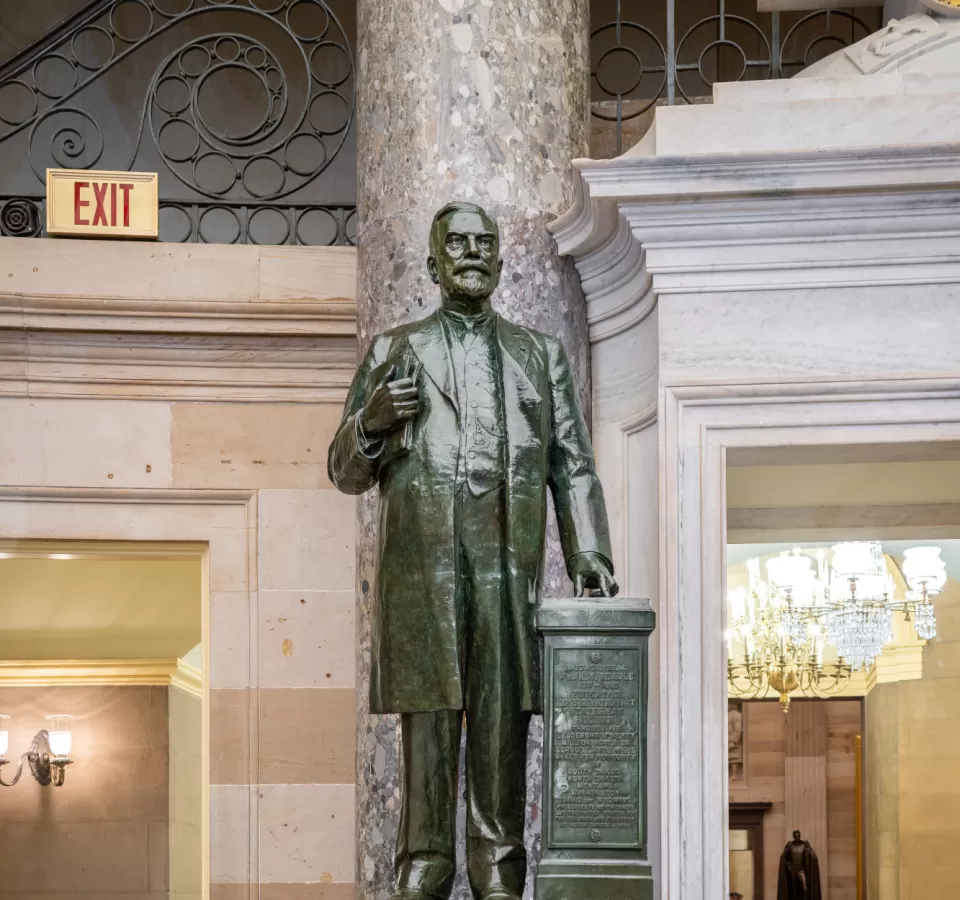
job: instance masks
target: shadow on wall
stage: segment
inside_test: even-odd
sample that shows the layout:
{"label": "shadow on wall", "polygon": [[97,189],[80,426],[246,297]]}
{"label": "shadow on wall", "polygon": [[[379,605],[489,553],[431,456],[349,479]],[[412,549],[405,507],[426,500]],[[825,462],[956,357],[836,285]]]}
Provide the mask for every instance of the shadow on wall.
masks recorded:
{"label": "shadow on wall", "polygon": [[0,894],[1,900],[42,900],[54,892],[59,900],[78,900],[117,892],[133,900],[171,891],[170,898],[200,897],[200,823],[201,783],[200,700],[171,686],[79,687],[1,687],[0,710],[10,716],[10,745],[7,755],[13,765],[51,713],[69,712],[73,717],[73,760],[62,788],[42,787],[26,773],[16,787],[0,789]]}

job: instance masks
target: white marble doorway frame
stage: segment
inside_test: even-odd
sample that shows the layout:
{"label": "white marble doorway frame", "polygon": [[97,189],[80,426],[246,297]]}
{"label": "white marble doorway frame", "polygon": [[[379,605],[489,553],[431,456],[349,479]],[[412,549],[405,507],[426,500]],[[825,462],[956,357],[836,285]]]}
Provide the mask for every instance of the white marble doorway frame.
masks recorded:
{"label": "white marble doorway frame", "polygon": [[911,379],[881,381],[662,387],[660,395],[660,518],[659,693],[653,700],[659,706],[661,778],[661,895],[664,900],[715,900],[726,895],[729,874],[727,870],[726,685],[724,644],[726,544],[726,461],[729,450],[795,447],[863,446],[868,459],[870,445],[916,445],[960,440],[960,381],[953,379]]}
{"label": "white marble doorway frame", "polygon": [[[122,544],[134,550],[139,543],[155,548],[163,543],[182,550],[192,544],[202,561],[201,628],[203,651],[202,725],[202,900],[209,900],[211,883],[221,881],[221,870],[241,873],[250,887],[250,900],[255,900],[259,890],[259,714],[256,690],[250,689],[245,734],[230,734],[231,739],[245,743],[249,765],[245,813],[237,817],[235,809],[218,810],[217,792],[222,786],[211,786],[210,691],[223,669],[244,670],[247,684],[256,686],[258,649],[257,534],[257,492],[237,490],[163,490],[1,486],[0,491],[0,540],[21,542],[106,542],[113,554]],[[232,647],[218,645],[225,619],[243,614],[244,624],[230,633],[245,632],[246,660],[238,660]]]}

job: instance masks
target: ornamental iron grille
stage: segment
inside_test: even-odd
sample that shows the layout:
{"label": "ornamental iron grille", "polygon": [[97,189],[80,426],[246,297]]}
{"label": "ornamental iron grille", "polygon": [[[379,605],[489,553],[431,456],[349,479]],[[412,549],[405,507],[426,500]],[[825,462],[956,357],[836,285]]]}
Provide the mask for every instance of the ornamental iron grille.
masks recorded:
{"label": "ornamental iron grille", "polygon": [[[355,214],[354,62],[347,31],[329,0],[93,0],[0,67],[0,234],[26,236],[41,235],[45,221],[43,189],[47,167],[160,172],[160,240],[229,243],[301,244],[346,244],[354,242]],[[340,2],[342,18],[354,25],[353,2]]]}
{"label": "ornamental iron grille", "polygon": [[794,13],[758,13],[756,0],[667,0],[656,6],[642,0],[593,0],[591,56],[594,118],[615,124],[616,154],[623,153],[624,123],[651,113],[655,106],[709,101],[714,82],[790,77],[820,59],[881,29],[882,9],[874,6],[863,9],[828,9]]}
{"label": "ornamental iron grille", "polygon": [[[0,66],[0,235],[42,235],[45,218],[43,187],[46,167],[159,171],[161,241],[325,245],[354,243],[356,225],[355,44],[355,0],[46,0],[0,13],[24,21],[58,9],[63,20]],[[610,138],[609,147],[594,128],[594,156],[622,154],[627,123],[630,143],[638,139],[657,105],[708,101],[713,82],[788,77],[830,53],[880,29],[881,9],[821,10],[805,13],[757,13],[757,0],[592,0],[592,79],[594,124]]]}

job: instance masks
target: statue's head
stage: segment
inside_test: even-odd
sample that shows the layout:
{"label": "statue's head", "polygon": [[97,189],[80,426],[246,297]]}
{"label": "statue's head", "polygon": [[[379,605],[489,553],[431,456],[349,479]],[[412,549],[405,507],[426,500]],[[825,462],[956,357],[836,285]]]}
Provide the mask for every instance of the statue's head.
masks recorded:
{"label": "statue's head", "polygon": [[796,841],[800,841],[801,838],[801,834],[800,830],[794,830],[793,833],[793,840]]}
{"label": "statue's head", "polygon": [[446,204],[434,216],[429,239],[428,270],[433,281],[440,286],[443,297],[455,299],[468,303],[482,301],[489,297],[498,285],[503,262],[499,255],[499,231],[496,221],[479,206],[470,202],[457,201]]}

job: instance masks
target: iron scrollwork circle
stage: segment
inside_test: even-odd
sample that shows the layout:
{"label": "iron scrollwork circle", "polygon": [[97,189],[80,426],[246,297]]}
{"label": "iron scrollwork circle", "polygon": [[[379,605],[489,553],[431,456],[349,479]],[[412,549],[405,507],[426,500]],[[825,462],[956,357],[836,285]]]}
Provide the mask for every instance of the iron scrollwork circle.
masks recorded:
{"label": "iron scrollwork circle", "polygon": [[0,234],[13,237],[33,237],[39,234],[41,229],[39,211],[35,203],[29,200],[10,199],[0,209]]}
{"label": "iron scrollwork circle", "polygon": [[[258,155],[249,159],[244,166],[240,175],[240,179],[245,189],[250,195],[258,198],[267,197],[275,194],[282,186],[286,178],[285,170],[273,157],[266,155]],[[260,171],[260,180],[266,180],[271,176],[264,174],[274,168],[273,175],[279,178],[280,183],[279,187],[272,190],[264,190],[251,186],[247,179],[252,167],[257,167]],[[255,178],[257,173],[255,172],[251,179]]]}
{"label": "iron scrollwork circle", "polygon": [[92,137],[96,139],[95,149],[89,149],[87,138],[76,125],[66,124],[59,126],[45,143],[49,146],[49,154],[60,168],[92,168],[99,161],[104,149],[103,133],[95,119],[88,111],[75,107],[55,106],[49,108],[36,119],[31,129],[28,144],[29,159],[34,172],[40,181],[44,180],[46,166],[39,167],[33,151],[35,147],[38,133],[45,122],[52,122],[57,118],[68,118],[72,116],[85,120],[93,126]]}
{"label": "iron scrollwork circle", "polygon": [[[215,197],[222,196],[230,190],[239,177],[235,164],[230,157],[220,151],[210,151],[202,154],[194,160],[192,169],[193,173],[193,181],[197,186],[197,190],[209,196]],[[230,171],[229,179],[224,178],[225,183],[221,188],[216,181],[208,182],[206,188],[201,182],[201,170],[207,173],[204,177],[216,179],[216,169],[210,172],[213,162],[218,159],[226,160],[226,166],[223,171]]]}
{"label": "iron scrollwork circle", "polygon": [[[111,9],[108,21],[113,34],[125,42],[133,44],[141,40],[152,31],[154,24],[153,12],[149,5],[143,0],[124,0]],[[146,26],[139,35],[133,35],[129,33],[125,33],[116,25],[116,13],[125,6],[138,7],[146,12]]]}
{"label": "iron scrollwork circle", "polygon": [[[54,100],[64,96],[76,86],[78,77],[76,65],[65,56],[57,53],[51,53],[35,62],[32,68],[33,79],[37,92],[49,99]],[[49,85],[44,88],[43,82],[42,69],[49,66],[53,61],[58,61],[68,68],[73,81],[61,90],[51,90]]]}
{"label": "iron scrollwork circle", "polygon": [[[194,158],[200,146],[200,136],[193,124],[184,118],[174,117],[167,120],[160,128],[157,136],[158,146],[167,158],[175,162],[185,162]],[[165,133],[174,135],[167,143],[175,147],[179,145],[188,149],[178,151],[169,149],[163,149],[165,142],[164,137]],[[189,145],[186,141],[190,141]]]}
{"label": "iron scrollwork circle", "polygon": [[[174,242],[183,243],[189,241],[193,233],[193,229],[190,215],[182,205],[174,203],[161,203],[159,211],[160,215],[160,240],[167,242]],[[176,227],[178,216],[180,228],[178,237],[176,230],[171,237],[171,230]]]}
{"label": "iron scrollwork circle", "polygon": [[[32,118],[38,110],[38,96],[27,84],[20,80],[13,80],[0,86],[0,121],[12,126],[18,126]],[[3,115],[3,110],[8,107],[9,101],[4,103],[2,94],[9,94],[11,88],[16,92],[21,91],[31,105],[29,111],[22,111],[22,116],[10,118],[10,113]]]}
{"label": "iron scrollwork circle", "polygon": [[[191,110],[195,123],[207,132],[206,143],[220,142],[237,146],[256,143],[264,137],[264,132],[271,120],[271,101],[273,93],[264,74],[256,70],[251,70],[240,63],[230,61],[211,66],[197,79],[192,89],[191,102]],[[208,123],[199,105],[199,97],[207,80],[227,71],[234,69],[250,73],[259,83],[263,90],[264,108],[258,121],[246,130],[230,134],[219,130]]]}
{"label": "iron scrollwork circle", "polygon": [[[162,111],[171,116],[178,116],[190,107],[191,95],[189,84],[181,75],[170,74],[162,78],[158,83],[154,93],[155,101]],[[178,85],[182,87],[182,93],[179,101],[168,105],[161,98],[162,94],[169,103],[171,93],[179,88],[167,88],[168,85]]]}
{"label": "iron scrollwork circle", "polygon": [[[646,73],[658,73],[662,76],[660,82],[647,101],[627,114],[620,108],[619,119],[625,121],[635,118],[650,109],[656,102],[666,85],[667,71],[667,55],[663,44],[652,30],[635,22],[619,22],[620,36],[616,45],[606,50],[601,56],[592,73],[601,91],[609,97],[617,98],[618,104],[638,87]],[[639,64],[640,72],[635,84],[627,91],[612,90],[612,85],[605,84],[600,73],[600,63],[616,51],[627,51]],[[655,45],[663,61],[660,65],[649,67],[644,64],[641,56],[637,51],[623,42],[623,33],[641,35],[651,40]],[[606,24],[594,30],[591,35],[591,39],[594,43],[599,35],[617,28],[616,22]],[[593,115],[597,118],[608,121],[618,120],[618,115],[607,114],[594,110]]]}
{"label": "iron scrollwork circle", "polygon": [[[250,243],[275,245],[284,244],[289,240],[291,229],[289,218],[280,210],[275,207],[265,206],[255,208],[251,212],[248,224],[247,236]],[[270,220],[283,226],[282,237],[278,240],[271,240],[259,239],[257,235],[262,223],[266,222],[265,228],[270,229]]]}
{"label": "iron scrollwork circle", "polygon": [[240,44],[235,37],[228,35],[217,39],[214,45],[214,53],[218,59],[224,62],[233,62],[237,60],[240,55]]}
{"label": "iron scrollwork circle", "polygon": [[[325,7],[310,0],[294,0],[287,8],[285,17],[288,31],[298,40],[308,43],[323,40],[329,30],[330,24],[330,17],[329,12]],[[315,34],[299,34],[291,19],[296,9],[309,9],[318,10],[325,15],[324,26]]]}
{"label": "iron scrollwork circle", "polygon": [[707,55],[711,50],[716,49],[719,51],[721,47],[729,47],[736,51],[741,60],[741,68],[736,78],[724,79],[730,81],[740,81],[746,73],[748,62],[748,57],[740,45],[730,40],[725,39],[721,40],[715,40],[709,43],[704,47],[699,56],[697,65],[698,73],[705,84],[710,84],[709,80],[704,71],[704,64]]}
{"label": "iron scrollwork circle", "polygon": [[[317,177],[342,148],[354,114],[353,91],[337,90],[354,76],[354,63],[339,22],[322,0],[298,0],[275,7],[285,14],[281,22],[258,8],[243,10],[278,25],[292,23],[296,33],[287,27],[288,34],[300,43],[300,57],[293,69],[285,70],[278,58],[264,42],[240,33],[218,34],[195,38],[172,54],[156,71],[148,99],[149,126],[167,167],[188,186],[211,198],[228,196],[239,201],[245,194],[262,202],[289,195]],[[204,101],[216,80],[222,78],[225,69],[234,69],[256,79],[258,97],[257,118],[235,130],[213,120],[217,118]],[[190,120],[200,137],[200,147],[194,147],[192,137],[185,148],[172,151],[158,139],[166,121],[173,118]],[[230,157],[238,174],[227,186],[228,177],[212,178],[209,170],[216,155]],[[299,109],[290,109],[289,79],[295,75],[308,92],[297,96]],[[296,20],[296,13],[311,9],[323,14],[312,30]],[[185,92],[190,94],[189,112],[182,108]],[[307,140],[293,140],[302,135],[312,136]],[[341,42],[332,40],[335,28]],[[259,170],[260,178],[249,176]]]}
{"label": "iron scrollwork circle", "polygon": [[[765,77],[769,77],[772,72],[773,62],[770,42],[763,30],[754,22],[742,16],[726,15],[714,15],[701,19],[688,29],[678,43],[674,61],[677,72],[694,70],[708,88],[713,84],[703,72],[703,65],[706,53],[715,47],[719,51],[722,46],[734,47],[740,54],[743,60],[743,66],[738,81],[742,79],[751,66],[767,68]],[[696,63],[681,65],[680,60],[684,46],[696,31],[714,23],[728,29],[731,24],[743,26],[757,35],[766,51],[766,58],[754,61],[749,60],[746,53],[740,45],[727,38],[712,41],[698,54]],[[676,82],[677,89],[685,101],[691,102],[691,98],[685,90],[679,76]]]}
{"label": "iron scrollwork circle", "polygon": [[[200,241],[207,243],[225,243],[232,244],[237,243],[242,233],[242,228],[237,212],[226,206],[211,206],[206,208],[199,218],[197,231]],[[224,240],[218,239],[214,241],[208,239],[204,232],[204,221],[217,213],[225,213],[233,218],[236,230],[231,240]]]}
{"label": "iron scrollwork circle", "polygon": [[[116,56],[116,46],[113,36],[104,28],[98,25],[89,25],[75,33],[71,39],[70,48],[73,56],[78,65],[92,72],[102,68]],[[78,38],[81,38],[80,46],[92,44],[91,38],[97,35],[102,35],[109,44],[109,51],[101,60],[87,58],[85,61],[81,56],[82,50],[78,51]]]}
{"label": "iron scrollwork circle", "polygon": [[805,67],[815,60],[810,60],[810,55],[813,49],[819,44],[834,40],[841,46],[848,46],[860,38],[852,38],[848,40],[839,35],[829,34],[815,36],[805,47],[799,61],[788,57],[789,46],[794,37],[807,25],[820,18],[827,18],[829,22],[837,19],[849,21],[854,29],[859,28],[862,32],[861,37],[869,36],[872,30],[861,17],[849,11],[836,9],[838,10],[821,10],[812,12],[801,18],[788,30],[781,43],[781,58],[783,67]]}
{"label": "iron scrollwork circle", "polygon": [[153,6],[157,13],[168,18],[173,18],[190,11],[194,5],[195,0],[152,0]]}
{"label": "iron scrollwork circle", "polygon": [[[346,82],[352,74],[352,67],[349,56],[344,47],[331,41],[321,41],[315,45],[311,51],[309,65],[311,75],[318,83],[328,88],[337,88]],[[340,56],[346,65],[345,74],[338,79],[326,80],[315,73],[318,54],[331,51]]]}

